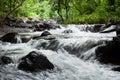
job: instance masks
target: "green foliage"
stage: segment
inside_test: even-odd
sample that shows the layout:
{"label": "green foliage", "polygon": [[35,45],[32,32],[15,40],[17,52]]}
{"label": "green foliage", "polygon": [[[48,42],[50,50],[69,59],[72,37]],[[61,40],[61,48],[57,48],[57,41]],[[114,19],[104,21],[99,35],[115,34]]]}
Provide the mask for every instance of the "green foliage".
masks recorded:
{"label": "green foliage", "polygon": [[44,1],[39,3],[39,1],[29,0],[30,1],[26,0],[23,6],[19,8],[21,9],[18,11],[20,11],[19,14],[21,16],[32,17],[36,16],[42,18],[40,19],[49,18],[50,14],[50,12],[51,6],[47,3],[50,3],[48,1]]}
{"label": "green foliage", "polygon": [[[10,15],[10,12],[13,16],[14,14],[16,12],[15,10],[21,6],[25,0],[0,0],[0,16],[6,16]],[[12,13],[14,10],[15,12],[13,13]]]}
{"label": "green foliage", "polygon": [[[12,13],[13,16],[22,17],[22,16],[27,17],[32,17],[36,16],[40,18],[41,19],[57,18],[57,19],[62,21],[64,23],[104,23],[108,22],[111,19],[116,21],[116,20],[120,19],[120,0],[25,0],[24,4],[18,9],[13,12],[15,13]],[[14,7],[20,0],[2,0],[0,3],[1,7],[0,8],[0,15],[4,14]],[[5,6],[2,4],[6,4]],[[4,10],[3,8],[4,6]]]}

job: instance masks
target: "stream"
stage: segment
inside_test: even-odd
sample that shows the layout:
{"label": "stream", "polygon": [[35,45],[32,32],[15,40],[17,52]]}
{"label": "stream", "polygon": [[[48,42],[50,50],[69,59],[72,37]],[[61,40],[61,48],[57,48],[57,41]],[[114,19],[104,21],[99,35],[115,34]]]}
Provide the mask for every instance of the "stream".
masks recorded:
{"label": "stream", "polygon": [[[103,45],[104,45],[105,41],[108,41],[112,39],[112,37],[116,36],[116,34],[115,32],[109,33],[93,33],[89,31],[86,32],[84,29],[86,25],[67,25],[67,27],[65,27],[62,25],[61,24],[61,29],[52,29],[48,31],[57,38],[50,40],[40,39],[36,40],[32,40],[32,38],[29,42],[25,43],[16,43],[18,44],[4,43],[0,42],[0,56],[5,55],[11,57],[13,60],[15,62],[7,65],[0,65],[0,80],[120,80],[120,73],[116,71],[112,71],[111,68],[114,66],[110,65],[100,64],[95,58],[95,50],[98,46]],[[41,52],[54,64],[55,68],[52,70],[43,71],[39,72],[32,72],[34,73],[26,72],[22,71],[17,69],[17,64],[18,66],[19,59],[26,55],[32,51]],[[39,35],[43,32],[41,30],[41,32],[21,33],[19,34],[25,34],[33,36],[35,35]],[[72,31],[72,33],[64,33],[65,30],[69,30],[70,28]]]}

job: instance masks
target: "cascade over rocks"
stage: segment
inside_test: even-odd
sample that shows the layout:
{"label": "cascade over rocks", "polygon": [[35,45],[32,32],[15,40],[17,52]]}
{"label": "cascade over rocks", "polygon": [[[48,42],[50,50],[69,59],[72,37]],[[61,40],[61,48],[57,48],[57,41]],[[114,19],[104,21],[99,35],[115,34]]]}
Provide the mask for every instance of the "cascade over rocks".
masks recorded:
{"label": "cascade over rocks", "polygon": [[47,57],[40,53],[40,54],[34,51],[31,52],[27,55],[24,57],[20,59],[20,62],[18,66],[18,69],[25,71],[30,71],[31,72],[43,70],[47,70],[50,69],[50,70],[54,68],[54,66],[47,58]]}
{"label": "cascade over rocks", "polygon": [[108,24],[102,27],[104,28],[99,32],[102,33],[107,33],[111,32],[116,31],[117,36],[119,36],[120,32],[120,20],[116,21],[116,22],[112,20],[110,20]]}
{"label": "cascade over rocks", "polygon": [[8,33],[4,35],[0,38],[0,40],[4,42],[17,43],[17,39],[18,33],[14,32],[10,32],[12,33]]}
{"label": "cascade over rocks", "polygon": [[50,32],[46,31],[45,31],[39,36],[33,36],[33,39],[38,39],[36,40],[40,39],[51,40],[55,39],[55,35],[54,37]]}
{"label": "cascade over rocks", "polygon": [[51,40],[56,38],[50,33],[51,32],[45,31],[39,36],[34,36],[33,39],[40,39]]}
{"label": "cascade over rocks", "polygon": [[9,64],[13,62],[11,58],[6,56],[1,56],[0,59],[0,65],[2,65]]}
{"label": "cascade over rocks", "polygon": [[[87,32],[88,30],[92,32],[110,33],[109,32],[118,31],[120,32],[119,27],[120,27],[119,23],[120,24],[120,21],[119,20],[115,22],[115,21],[111,20],[109,22],[108,24],[105,24],[105,25],[104,24],[96,24],[94,26],[91,26],[91,27],[87,27]],[[114,26],[117,26],[117,27],[114,27]],[[115,25],[113,26],[113,25]],[[119,25],[119,26],[118,25]],[[117,32],[116,33],[117,33]]]}
{"label": "cascade over rocks", "polygon": [[96,50],[96,58],[102,63],[109,64],[120,65],[120,52],[119,54],[120,50],[120,37],[114,37],[112,41],[110,41],[106,42],[106,44],[102,46],[99,46]]}
{"label": "cascade over rocks", "polygon": [[113,25],[109,27],[104,29],[105,30],[100,31],[100,33],[107,33],[111,32],[116,31],[116,27],[117,26]]}

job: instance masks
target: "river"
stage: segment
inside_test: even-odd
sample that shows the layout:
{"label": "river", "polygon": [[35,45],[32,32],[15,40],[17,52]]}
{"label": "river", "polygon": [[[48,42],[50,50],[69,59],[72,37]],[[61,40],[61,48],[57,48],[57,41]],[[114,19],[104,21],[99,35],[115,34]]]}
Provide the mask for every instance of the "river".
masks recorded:
{"label": "river", "polygon": [[[7,43],[0,43],[0,50],[1,54],[0,55],[5,55],[11,57],[14,61],[15,62],[7,65],[0,65],[0,80],[120,80],[120,73],[115,71],[113,71],[110,69],[114,66],[110,65],[104,65],[99,63],[95,58],[95,50],[99,45],[103,45],[105,41],[111,40],[113,38],[112,37],[116,36],[115,32],[109,33],[94,33],[87,31],[89,32],[84,31],[84,26],[87,26],[85,25],[67,25],[67,27],[61,26],[61,29],[50,30],[48,31],[56,37],[56,39],[52,40],[46,40],[42,39],[36,40],[30,40],[29,42],[25,43],[19,43],[15,44]],[[53,63],[55,67],[54,70],[52,70],[37,72],[29,73],[31,72],[25,72],[17,69],[17,66],[20,58],[26,55],[32,51],[42,52],[45,56],[46,55],[49,60]],[[25,34],[32,35],[39,35],[43,32],[35,32],[31,33],[27,33]],[[70,33],[63,33],[64,30],[67,30],[70,29],[74,32]]]}

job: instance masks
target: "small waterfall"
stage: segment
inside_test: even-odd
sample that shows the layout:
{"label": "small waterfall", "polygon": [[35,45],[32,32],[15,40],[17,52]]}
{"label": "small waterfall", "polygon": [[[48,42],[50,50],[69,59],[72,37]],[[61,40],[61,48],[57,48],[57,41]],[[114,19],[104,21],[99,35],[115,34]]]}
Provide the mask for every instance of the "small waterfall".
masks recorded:
{"label": "small waterfall", "polygon": [[[100,33],[93,33],[84,31],[80,31],[84,28],[80,25],[69,25],[66,27],[61,27],[61,29],[51,30],[49,30],[50,33],[56,37],[56,39],[50,40],[41,39],[37,40],[30,40],[29,42],[25,43],[21,43],[21,41],[20,37],[17,37],[18,43],[18,44],[5,43],[1,42],[0,43],[0,53],[1,57],[3,55],[11,57],[14,61],[15,62],[4,66],[2,65],[0,65],[0,80],[108,80],[120,80],[120,73],[118,72],[111,71],[112,65],[103,65],[99,63],[95,60],[95,50],[98,46],[102,45],[107,41],[111,40],[113,36],[117,36],[116,35],[113,31],[113,33],[108,33],[104,34]],[[17,66],[20,58],[26,55],[31,51],[35,51],[40,52],[45,55],[46,55],[49,60],[53,63],[55,67],[54,70],[37,72],[32,73],[28,72],[23,72],[25,71],[18,70]],[[70,33],[63,33],[63,31],[69,29],[70,29],[74,32]],[[29,35],[39,35],[42,33],[40,32],[36,32],[32,33],[29,33]]]}
{"label": "small waterfall", "polygon": [[16,36],[17,40],[17,43],[22,43],[21,37],[20,36]]}
{"label": "small waterfall", "polygon": [[74,39],[76,40],[68,39],[60,39],[62,40],[58,39],[60,40],[45,41],[44,40],[42,41],[37,41],[31,45],[34,46],[32,47],[39,49],[39,50],[42,49],[49,50],[58,51],[60,49],[64,49],[65,50],[70,54],[76,55],[76,56],[81,58],[86,57],[84,54],[85,52],[99,45],[104,43],[106,41],[104,40],[99,40],[101,41],[97,40],[99,41],[95,40],[85,40],[81,41],[83,40],[80,41],[80,39]]}

